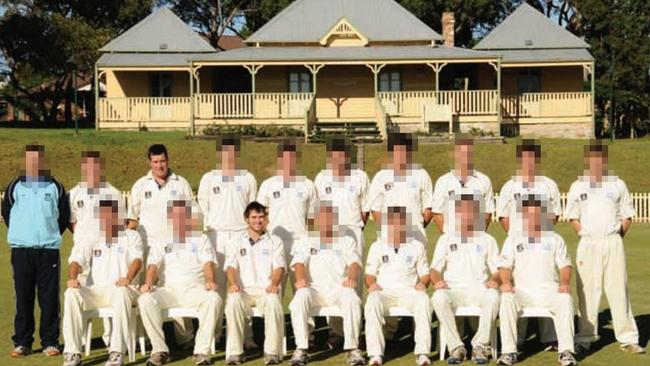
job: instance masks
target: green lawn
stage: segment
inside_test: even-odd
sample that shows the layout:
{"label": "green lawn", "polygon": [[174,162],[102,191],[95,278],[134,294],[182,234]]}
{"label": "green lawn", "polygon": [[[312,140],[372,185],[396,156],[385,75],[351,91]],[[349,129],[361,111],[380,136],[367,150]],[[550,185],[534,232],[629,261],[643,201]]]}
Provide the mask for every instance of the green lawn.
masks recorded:
{"label": "green lawn", "polygon": [[[147,170],[146,147],[153,142],[165,143],[169,148],[172,166],[180,174],[187,178],[195,189],[202,174],[215,165],[214,143],[209,141],[191,141],[183,139],[183,133],[171,132],[98,132],[82,130],[80,137],[67,130],[34,130],[0,129],[0,184],[2,188],[20,170],[24,145],[34,143],[45,144],[49,155],[49,162],[53,172],[69,189],[79,178],[79,151],[87,149],[96,149],[105,152],[107,179],[119,188],[126,190]],[[644,347],[650,336],[650,292],[646,281],[650,278],[650,269],[646,260],[650,254],[645,244],[650,236],[650,224],[633,226],[626,240],[629,280],[633,306],[641,334],[641,342]],[[0,293],[5,294],[0,300],[0,306],[5,309],[0,318],[0,365],[52,366],[61,364],[61,358],[47,359],[39,354],[15,361],[7,356],[12,346],[14,304],[9,253],[7,245],[0,246]],[[650,192],[650,182],[645,175],[649,172],[646,161],[650,161],[650,139],[630,141],[619,141],[610,148],[611,165],[621,177],[625,179],[632,192]],[[584,141],[566,140],[543,140],[544,155],[543,170],[558,182],[561,191],[566,191],[582,168],[581,151]],[[509,140],[506,145],[476,145],[476,167],[491,177],[496,191],[508,179],[514,170],[514,150],[516,140]],[[650,356],[636,356],[618,352],[608,320],[601,323],[603,339],[596,345],[596,351],[582,361],[582,365],[644,365],[650,363]],[[242,150],[242,165],[253,172],[260,181],[274,172],[274,143],[246,143]],[[434,180],[450,167],[449,147],[445,145],[422,145],[415,156],[415,161],[422,163]],[[320,145],[306,145],[303,150],[301,167],[306,175],[313,177],[324,165],[324,148]],[[387,347],[387,362],[393,365],[413,365],[411,339]],[[380,167],[385,156],[382,146],[369,146],[366,150],[366,169],[371,176]],[[523,365],[546,365],[555,363],[555,354],[534,351],[527,353]],[[340,354],[323,353],[317,354],[315,364],[331,364],[344,365],[344,357]],[[574,258],[577,239],[566,224],[559,224],[557,229],[567,241]],[[105,361],[105,350],[97,347],[85,365],[100,365]],[[71,247],[71,236],[66,232],[62,253],[64,264]],[[498,225],[493,224],[489,230],[501,243],[505,235]],[[429,256],[438,234],[431,226],[427,231],[430,243]],[[371,244],[375,234],[371,223],[366,230],[366,241]],[[179,357],[173,365],[192,364],[189,359]],[[221,363],[224,357],[221,346],[215,359]],[[6,237],[5,226],[0,224],[0,237]],[[262,365],[261,360],[255,359],[248,364]],[[136,364],[144,364],[144,359],[139,357]],[[96,335],[100,332],[102,326],[96,326]],[[63,269],[62,278],[66,277],[67,269]],[[37,334],[35,347],[39,346]],[[528,348],[535,349],[534,343]]]}

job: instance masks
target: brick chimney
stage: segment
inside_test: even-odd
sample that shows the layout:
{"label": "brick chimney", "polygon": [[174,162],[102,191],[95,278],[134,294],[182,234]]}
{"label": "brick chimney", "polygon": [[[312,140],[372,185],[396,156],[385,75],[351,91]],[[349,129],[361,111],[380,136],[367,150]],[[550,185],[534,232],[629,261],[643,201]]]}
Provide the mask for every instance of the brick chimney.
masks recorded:
{"label": "brick chimney", "polygon": [[442,29],[443,45],[447,47],[454,47],[454,38],[455,20],[453,12],[442,12]]}

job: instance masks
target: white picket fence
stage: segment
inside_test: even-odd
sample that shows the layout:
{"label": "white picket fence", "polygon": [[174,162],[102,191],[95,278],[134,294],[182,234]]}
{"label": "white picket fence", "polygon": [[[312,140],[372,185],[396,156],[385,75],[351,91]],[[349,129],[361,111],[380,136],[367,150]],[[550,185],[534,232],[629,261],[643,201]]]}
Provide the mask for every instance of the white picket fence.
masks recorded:
{"label": "white picket fence", "polygon": [[[636,214],[632,221],[636,223],[650,223],[650,193],[630,193]],[[560,199],[562,210],[559,221],[563,222],[567,221],[563,214],[566,206],[567,198],[567,193],[561,193]],[[130,195],[130,191],[122,191],[122,196],[127,205]],[[497,221],[496,213],[493,212],[493,221]],[[4,198],[4,192],[0,192],[0,199]],[[495,194],[495,200],[498,199],[498,194]],[[193,193],[193,198],[195,198],[195,193]],[[2,221],[1,217],[0,221]]]}

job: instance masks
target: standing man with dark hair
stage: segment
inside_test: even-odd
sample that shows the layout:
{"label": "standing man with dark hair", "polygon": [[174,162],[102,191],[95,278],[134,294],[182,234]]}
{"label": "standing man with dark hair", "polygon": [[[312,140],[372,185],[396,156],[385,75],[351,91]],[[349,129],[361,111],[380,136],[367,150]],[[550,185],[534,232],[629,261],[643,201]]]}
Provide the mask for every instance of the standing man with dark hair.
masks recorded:
{"label": "standing man with dark hair", "polygon": [[580,351],[588,351],[592,342],[598,340],[598,313],[603,290],[606,295],[610,307],[615,337],[620,344],[620,350],[637,354],[645,353],[645,349],[639,345],[639,334],[632,310],[627,281],[626,258],[623,243],[623,238],[630,226],[635,212],[629,192],[624,181],[618,177],[610,175],[607,169],[608,153],[607,146],[599,142],[594,142],[585,148],[585,174],[572,184],[568,196],[566,214],[573,228],[580,237],[577,254],[577,286],[580,312],[579,331],[576,342]]}
{"label": "standing man with dark hair", "polygon": [[60,260],[59,251],[62,240],[62,235],[69,223],[70,212],[68,200],[64,187],[44,168],[44,145],[27,145],[25,152],[25,174],[14,179],[6,188],[2,206],[2,216],[8,228],[7,241],[11,248],[11,261],[13,272],[16,303],[16,314],[14,322],[14,334],[12,338],[15,347],[11,353],[14,358],[27,356],[31,353],[35,327],[34,314],[34,303],[37,289],[39,306],[41,310],[40,325],[39,331],[44,355],[49,356],[56,356],[60,354],[58,339],[60,332],[59,326],[60,320],[59,288],[60,284]]}

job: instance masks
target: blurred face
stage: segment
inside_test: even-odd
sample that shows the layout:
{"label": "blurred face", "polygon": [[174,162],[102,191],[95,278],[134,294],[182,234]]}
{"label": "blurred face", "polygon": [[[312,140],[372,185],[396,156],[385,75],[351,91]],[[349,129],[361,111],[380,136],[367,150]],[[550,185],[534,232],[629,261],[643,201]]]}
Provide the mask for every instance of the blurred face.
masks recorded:
{"label": "blurred face", "polygon": [[346,152],[342,151],[333,151],[329,153],[329,168],[336,172],[340,172],[344,171],[348,169],[349,165]]}
{"label": "blurred face", "polygon": [[261,233],[265,231],[268,223],[267,215],[263,212],[260,212],[253,210],[249,212],[249,216],[245,219],[248,224],[250,229],[257,233]]}
{"label": "blurred face", "polygon": [[91,186],[96,186],[100,183],[101,177],[101,166],[100,159],[87,157],[82,159],[81,166],[81,175],[84,182]]}
{"label": "blurred face", "polygon": [[455,145],[454,154],[454,158],[456,169],[463,171],[469,171],[473,169],[472,165],[473,159],[473,145],[464,144]]}
{"label": "blurred face", "polygon": [[409,161],[409,152],[406,146],[402,145],[396,145],[393,149],[392,155],[393,159],[393,165],[395,170],[403,170],[407,169]]}
{"label": "blurred face", "polygon": [[603,176],[606,172],[607,164],[607,157],[599,153],[590,152],[586,157],[586,161],[590,176],[599,178]]}
{"label": "blurred face", "polygon": [[283,171],[284,175],[291,174],[295,173],[296,161],[296,152],[290,151],[284,151],[278,159],[278,165],[279,169]]}
{"label": "blurred face", "polygon": [[231,170],[235,168],[237,153],[234,146],[223,146],[220,152],[221,158],[221,163],[222,169],[227,170]]}
{"label": "blurred face", "polygon": [[541,207],[537,206],[522,207],[522,211],[524,226],[525,231],[530,234],[534,233],[541,232],[541,226],[542,214]]}
{"label": "blurred face", "polygon": [[520,164],[521,170],[520,174],[526,176],[535,176],[537,171],[537,163],[534,152],[524,151],[521,156],[520,160]]}
{"label": "blurred face", "polygon": [[39,176],[39,173],[42,169],[44,157],[44,153],[37,151],[25,151],[25,166],[26,174],[34,177]]}
{"label": "blurred face", "polygon": [[111,231],[114,226],[119,225],[118,212],[114,211],[112,207],[99,207],[99,218],[100,228],[103,232],[107,232]]}
{"label": "blurred face", "polygon": [[183,206],[173,206],[170,210],[169,216],[172,223],[173,229],[175,232],[185,230],[189,230],[192,226],[191,207]]}
{"label": "blurred face", "polygon": [[150,168],[154,176],[161,179],[166,179],[168,175],[168,159],[165,153],[158,155],[151,155],[149,159],[150,159]]}
{"label": "blurred face", "polygon": [[479,211],[477,206],[478,202],[472,201],[464,200],[456,203],[456,213],[459,220],[460,230],[462,234],[470,234],[477,230],[476,223],[478,211]]}
{"label": "blurred face", "polygon": [[336,220],[336,214],[331,206],[322,206],[319,210],[317,215],[315,219],[316,224],[322,237],[332,237],[334,232],[334,227]]}
{"label": "blurred face", "polygon": [[389,238],[396,238],[400,236],[406,232],[406,217],[405,217],[398,213],[389,213],[387,221]]}

